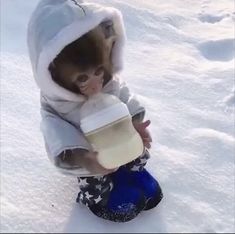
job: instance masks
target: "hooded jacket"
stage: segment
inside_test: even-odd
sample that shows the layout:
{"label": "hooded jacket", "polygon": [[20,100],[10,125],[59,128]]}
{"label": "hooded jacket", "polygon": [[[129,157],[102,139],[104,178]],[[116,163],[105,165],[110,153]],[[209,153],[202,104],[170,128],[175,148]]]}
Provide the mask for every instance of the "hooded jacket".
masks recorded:
{"label": "hooded jacket", "polygon": [[[45,146],[50,160],[55,164],[57,156],[66,150],[78,148],[90,150],[93,149],[84,136],[80,128],[79,109],[86,100],[83,95],[76,94],[58,85],[52,78],[48,69],[49,65],[65,46],[71,43],[97,26],[102,22],[109,19],[113,21],[115,33],[117,34],[117,39],[113,48],[112,55],[112,60],[114,72],[113,78],[103,87],[102,92],[111,94],[117,96],[120,100],[126,104],[132,116],[141,113],[144,109],[137,100],[130,92],[125,83],[120,81],[115,74],[122,70],[123,60],[122,56],[125,39],[125,33],[123,23],[122,15],[117,9],[110,7],[104,7],[97,4],[74,0],[41,0],[32,15],[28,27],[28,48],[34,77],[37,84],[41,91],[41,117],[42,115],[41,128],[45,142]],[[82,167],[78,169],[66,171],[66,173],[74,174],[78,176],[87,176],[92,174]]]}

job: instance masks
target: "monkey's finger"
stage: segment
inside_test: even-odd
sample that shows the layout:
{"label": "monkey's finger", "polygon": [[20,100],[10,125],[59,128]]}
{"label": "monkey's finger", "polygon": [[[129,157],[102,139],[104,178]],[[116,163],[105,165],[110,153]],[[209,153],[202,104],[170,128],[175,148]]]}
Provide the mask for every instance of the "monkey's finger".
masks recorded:
{"label": "monkey's finger", "polygon": [[143,140],[144,147],[145,146],[148,148],[152,147],[151,146],[151,142],[152,142],[150,138],[145,138],[141,139]]}
{"label": "monkey's finger", "polygon": [[142,139],[144,140],[142,141],[147,142],[152,142],[152,138],[151,137],[147,137]]}
{"label": "monkey's finger", "polygon": [[146,128],[152,123],[150,122],[152,121],[148,120],[142,123],[141,124],[141,128],[145,129]]}
{"label": "monkey's finger", "polygon": [[151,144],[148,142],[144,142],[144,146],[148,149],[152,148],[151,147]]}

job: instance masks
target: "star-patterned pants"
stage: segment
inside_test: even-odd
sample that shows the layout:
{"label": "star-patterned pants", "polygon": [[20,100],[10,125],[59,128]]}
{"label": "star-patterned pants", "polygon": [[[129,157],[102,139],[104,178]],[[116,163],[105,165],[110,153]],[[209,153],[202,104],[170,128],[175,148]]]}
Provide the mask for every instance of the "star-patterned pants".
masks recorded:
{"label": "star-patterned pants", "polygon": [[[113,183],[111,178],[108,174],[104,176],[84,177],[78,177],[78,181],[79,187],[80,190],[78,195],[77,202],[81,203],[87,206],[91,206],[95,204],[100,203],[105,205],[109,196],[109,194],[113,187]],[[150,156],[147,150],[146,150],[145,154],[144,154],[135,160],[123,166],[127,169],[131,171],[142,171],[147,162],[147,161],[150,157]]]}

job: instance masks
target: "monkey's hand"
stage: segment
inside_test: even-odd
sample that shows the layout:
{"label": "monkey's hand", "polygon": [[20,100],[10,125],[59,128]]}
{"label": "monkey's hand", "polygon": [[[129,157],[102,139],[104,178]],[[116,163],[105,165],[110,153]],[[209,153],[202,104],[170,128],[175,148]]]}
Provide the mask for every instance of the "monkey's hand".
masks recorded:
{"label": "monkey's hand", "polygon": [[59,156],[61,163],[59,166],[66,169],[73,169],[77,167],[83,167],[87,169],[91,173],[104,175],[109,174],[117,170],[118,169],[107,169],[101,166],[98,161],[97,158],[98,152],[86,151],[88,150],[80,149],[73,149],[75,150],[70,150],[63,153]]}
{"label": "monkey's hand", "polygon": [[144,122],[134,121],[133,120],[133,125],[138,133],[139,133],[142,139],[143,143],[146,148],[150,149],[151,147],[152,138],[149,131],[148,132],[147,128],[150,124],[151,123],[150,120],[148,120]]}

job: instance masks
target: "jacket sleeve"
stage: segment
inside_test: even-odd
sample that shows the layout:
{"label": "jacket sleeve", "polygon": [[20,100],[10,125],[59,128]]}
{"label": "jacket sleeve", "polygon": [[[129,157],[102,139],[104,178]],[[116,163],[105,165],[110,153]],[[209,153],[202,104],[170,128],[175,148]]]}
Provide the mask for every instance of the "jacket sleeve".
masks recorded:
{"label": "jacket sleeve", "polygon": [[143,105],[141,105],[141,104],[137,98],[136,95],[133,95],[125,82],[123,82],[120,84],[120,88],[119,99],[126,104],[133,119],[138,118],[139,120],[143,120],[145,113],[145,109]]}
{"label": "jacket sleeve", "polygon": [[56,157],[67,150],[75,149],[79,148],[88,150],[92,149],[90,145],[83,134],[80,129],[63,119],[48,105],[44,103],[41,108],[41,114],[42,118],[41,125],[41,130],[43,134],[44,139],[47,152],[50,159],[54,162],[56,161]]}

